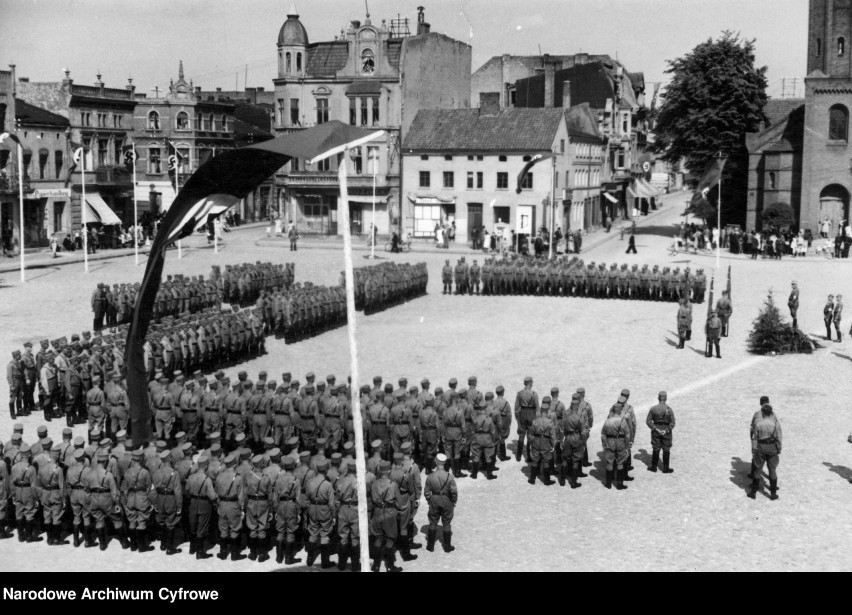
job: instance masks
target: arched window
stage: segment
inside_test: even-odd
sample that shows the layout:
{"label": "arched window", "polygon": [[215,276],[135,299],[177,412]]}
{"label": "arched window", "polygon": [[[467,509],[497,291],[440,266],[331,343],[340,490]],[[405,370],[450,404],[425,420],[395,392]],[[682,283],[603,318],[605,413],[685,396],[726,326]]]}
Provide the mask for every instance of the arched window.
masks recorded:
{"label": "arched window", "polygon": [[291,63],[292,57],[290,52],[286,52],[285,57],[285,70],[287,74],[290,74],[292,69],[292,65]]}
{"label": "arched window", "polygon": [[155,111],[149,111],[148,116],[147,125],[149,130],[160,130],[160,122],[159,113]]}
{"label": "arched window", "polygon": [[769,172],[768,176],[769,182],[769,188],[771,189],[775,189],[776,187],[776,176],[775,172]]}
{"label": "arched window", "polygon": [[362,69],[361,69],[363,74],[373,74],[375,69],[374,59],[374,55],[372,49],[364,49],[361,55]]}
{"label": "arched window", "polygon": [[819,57],[821,56],[822,47],[822,43],[821,38],[817,38],[816,41],[816,56]]}
{"label": "arched window", "polygon": [[302,55],[300,52],[296,54],[296,71],[301,73],[302,69]]}
{"label": "arched window", "polygon": [[188,113],[182,111],[177,114],[176,119],[176,126],[178,130],[188,130],[190,129]]}
{"label": "arched window", "polygon": [[224,113],[221,117],[221,129],[223,132],[227,132],[228,128],[228,124],[227,117]]}
{"label": "arched window", "polygon": [[207,131],[212,131],[213,127],[214,117],[212,113],[204,117],[204,122],[203,129]]}
{"label": "arched window", "polygon": [[847,107],[838,104],[831,107],[829,111],[829,140],[848,141],[848,120],[849,116]]}
{"label": "arched window", "polygon": [[837,55],[842,57],[845,53],[845,38],[843,37],[839,37],[837,43]]}

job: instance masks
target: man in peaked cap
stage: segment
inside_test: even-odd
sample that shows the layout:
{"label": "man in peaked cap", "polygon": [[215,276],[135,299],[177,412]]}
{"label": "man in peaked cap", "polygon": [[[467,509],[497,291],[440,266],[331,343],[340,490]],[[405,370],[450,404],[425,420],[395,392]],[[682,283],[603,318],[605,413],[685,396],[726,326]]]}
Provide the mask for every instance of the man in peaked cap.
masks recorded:
{"label": "man in peaked cap", "polygon": [[667,395],[665,391],[661,391],[658,395],[658,404],[652,407],[649,411],[646,421],[647,426],[651,429],[652,461],[649,470],[656,473],[660,456],[660,450],[663,450],[663,473],[670,473],[674,471],[670,468],[670,452],[672,445],[672,432],[675,426],[675,417],[672,409],[667,403]]}
{"label": "man in peaked cap", "polygon": [[[516,396],[514,411],[515,418],[518,424],[517,430],[518,436],[518,441],[516,447],[516,460],[520,462],[521,456],[525,453],[524,446],[524,440],[535,418],[539,408],[539,400],[536,392],[532,390],[533,381],[532,377],[527,376],[524,380],[524,389],[518,392]],[[530,461],[529,445],[527,445],[526,456],[527,461]]]}

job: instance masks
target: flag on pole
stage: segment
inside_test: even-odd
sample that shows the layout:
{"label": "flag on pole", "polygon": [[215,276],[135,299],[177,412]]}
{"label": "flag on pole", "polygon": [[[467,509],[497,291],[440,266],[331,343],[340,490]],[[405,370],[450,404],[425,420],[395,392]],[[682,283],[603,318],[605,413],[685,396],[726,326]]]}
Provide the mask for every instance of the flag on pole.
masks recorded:
{"label": "flag on pole", "polygon": [[131,143],[122,147],[123,163],[126,169],[130,172],[132,172],[136,161],[138,157],[136,152],[134,143]]}
{"label": "flag on pole", "polygon": [[710,189],[711,189],[722,180],[722,174],[727,158],[723,157],[714,157],[707,165],[699,181],[693,196],[694,201],[699,194],[705,200]]}
{"label": "flag on pole", "polygon": [[176,177],[178,170],[184,159],[178,150],[171,141],[167,139],[166,141],[167,149],[168,173],[171,184],[177,195],[178,190]]}
{"label": "flag on pole", "polygon": [[67,187],[71,181],[72,174],[76,169],[78,165],[82,166],[83,170],[85,170],[85,154],[90,149],[81,144],[70,140],[70,144],[72,152],[72,160],[67,173],[64,185]]}
{"label": "flag on pole", "polygon": [[15,142],[17,145],[21,145],[21,142],[17,136],[17,135],[7,132],[3,132],[0,136],[0,143],[4,142],[8,139]]}
{"label": "flag on pole", "polygon": [[522,169],[517,178],[516,194],[520,194],[522,191],[522,186],[532,167],[543,160],[549,160],[553,158],[554,154],[537,154],[528,161]]}

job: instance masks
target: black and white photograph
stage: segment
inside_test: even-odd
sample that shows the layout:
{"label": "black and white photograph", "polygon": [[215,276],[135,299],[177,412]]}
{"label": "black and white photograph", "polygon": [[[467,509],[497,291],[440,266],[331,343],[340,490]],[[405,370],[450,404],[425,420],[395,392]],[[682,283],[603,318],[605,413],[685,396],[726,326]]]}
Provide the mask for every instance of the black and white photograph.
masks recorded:
{"label": "black and white photograph", "polygon": [[[322,572],[820,572],[852,569],[852,316],[844,318],[844,295],[852,300],[852,144],[852,0],[242,0],[13,0],[0,4],[0,351],[6,367],[0,416],[0,584],[3,602],[143,601],[204,606],[241,591],[215,575],[193,587],[171,573]],[[151,573],[151,587],[125,573]],[[75,595],[55,593],[71,578]]]}

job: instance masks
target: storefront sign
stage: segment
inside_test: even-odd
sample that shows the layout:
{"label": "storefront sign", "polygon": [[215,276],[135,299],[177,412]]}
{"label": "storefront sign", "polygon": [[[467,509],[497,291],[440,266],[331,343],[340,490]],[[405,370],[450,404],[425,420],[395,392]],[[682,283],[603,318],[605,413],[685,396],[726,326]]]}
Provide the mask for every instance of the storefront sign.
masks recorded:
{"label": "storefront sign", "polygon": [[34,199],[47,198],[55,198],[59,197],[70,198],[71,194],[71,189],[36,189],[30,194],[30,198]]}

